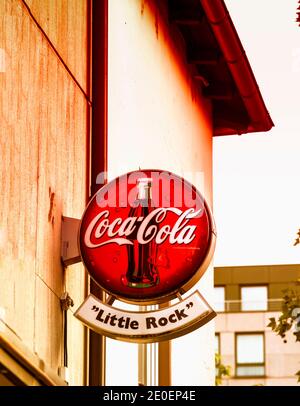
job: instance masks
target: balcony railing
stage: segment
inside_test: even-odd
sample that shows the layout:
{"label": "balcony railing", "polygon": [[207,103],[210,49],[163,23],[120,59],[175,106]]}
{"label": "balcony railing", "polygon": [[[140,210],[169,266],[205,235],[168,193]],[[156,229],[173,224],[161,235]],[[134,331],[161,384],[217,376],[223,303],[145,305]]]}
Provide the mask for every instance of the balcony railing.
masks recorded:
{"label": "balcony railing", "polygon": [[232,300],[228,300],[224,302],[220,303],[215,303],[213,307],[217,313],[224,312],[253,312],[251,311],[260,312],[265,312],[280,311],[282,304],[282,299],[270,299],[266,301],[250,301]]}

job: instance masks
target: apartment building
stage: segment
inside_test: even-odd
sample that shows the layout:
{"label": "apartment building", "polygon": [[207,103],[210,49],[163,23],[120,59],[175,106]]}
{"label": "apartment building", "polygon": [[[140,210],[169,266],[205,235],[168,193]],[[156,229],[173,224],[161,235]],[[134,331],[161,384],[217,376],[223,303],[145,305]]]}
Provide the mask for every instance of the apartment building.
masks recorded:
{"label": "apartment building", "polygon": [[231,366],[231,375],[229,379],[224,379],[222,384],[231,386],[256,385],[276,386],[297,385],[297,379],[295,374],[300,368],[300,346],[291,332],[286,336],[286,343],[267,326],[271,317],[279,318],[281,308],[284,289],[299,289],[300,265],[265,265],[263,266],[250,266],[216,267],[214,280],[215,286],[215,308],[218,313],[216,320],[215,351],[221,354],[222,364]]}

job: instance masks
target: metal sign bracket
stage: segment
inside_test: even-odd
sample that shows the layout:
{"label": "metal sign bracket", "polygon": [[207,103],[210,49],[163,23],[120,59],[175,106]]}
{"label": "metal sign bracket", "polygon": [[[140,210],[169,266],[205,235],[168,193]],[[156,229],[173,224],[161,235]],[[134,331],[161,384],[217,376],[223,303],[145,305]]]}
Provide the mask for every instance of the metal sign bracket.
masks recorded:
{"label": "metal sign bracket", "polygon": [[77,238],[80,222],[80,220],[74,218],[62,216],[61,237],[61,259],[64,265],[65,266],[69,266],[76,263],[81,262],[81,259],[79,251]]}

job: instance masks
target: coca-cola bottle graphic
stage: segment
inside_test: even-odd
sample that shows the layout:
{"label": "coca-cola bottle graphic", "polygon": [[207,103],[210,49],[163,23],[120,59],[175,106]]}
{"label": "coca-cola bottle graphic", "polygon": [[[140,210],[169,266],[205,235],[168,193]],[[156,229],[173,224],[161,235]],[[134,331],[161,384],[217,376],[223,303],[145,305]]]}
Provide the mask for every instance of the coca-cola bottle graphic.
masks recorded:
{"label": "coca-cola bottle graphic", "polygon": [[[122,276],[122,282],[125,286],[137,288],[145,288],[154,286],[159,283],[159,275],[156,267],[157,249],[157,245],[154,238],[149,243],[141,244],[137,241],[137,236],[138,226],[127,238],[131,240],[133,244],[131,245],[127,245],[128,263],[126,274]],[[143,219],[153,210],[152,193],[152,178],[141,178],[137,180],[137,187],[138,191],[137,198],[134,202],[129,212],[129,217],[135,217]]]}

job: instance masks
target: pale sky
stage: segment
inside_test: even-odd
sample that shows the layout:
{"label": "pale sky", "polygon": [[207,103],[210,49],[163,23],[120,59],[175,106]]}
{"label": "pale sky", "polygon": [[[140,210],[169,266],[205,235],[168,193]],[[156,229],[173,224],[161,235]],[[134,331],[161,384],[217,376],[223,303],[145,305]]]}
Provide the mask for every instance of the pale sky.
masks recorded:
{"label": "pale sky", "polygon": [[300,53],[300,28],[295,21],[298,0],[226,0],[227,6],[246,52],[262,94],[275,126],[270,132],[236,136],[218,137],[214,139],[214,213],[218,234],[216,253],[214,261],[215,266],[300,263],[300,246],[292,247],[300,222]]}

